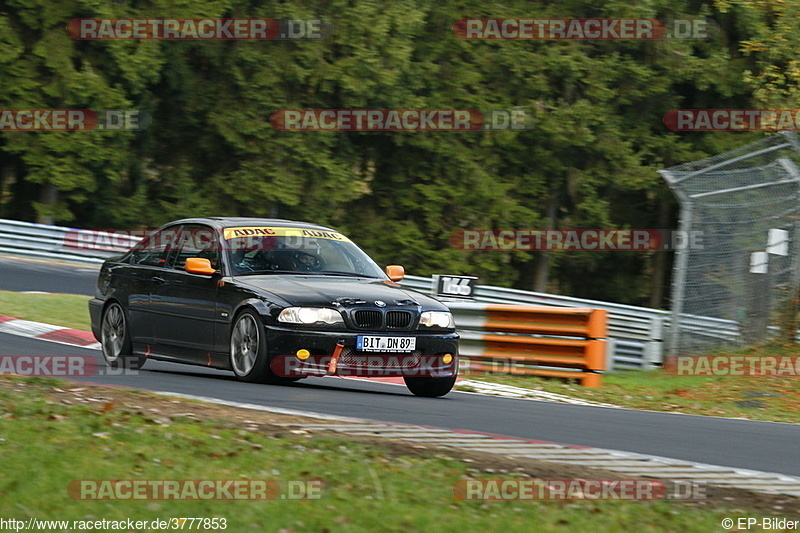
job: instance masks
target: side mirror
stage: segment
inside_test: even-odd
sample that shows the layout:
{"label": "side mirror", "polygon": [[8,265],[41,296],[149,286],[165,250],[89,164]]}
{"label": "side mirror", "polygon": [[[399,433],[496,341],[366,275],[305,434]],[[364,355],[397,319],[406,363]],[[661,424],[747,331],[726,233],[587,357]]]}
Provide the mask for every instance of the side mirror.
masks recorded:
{"label": "side mirror", "polygon": [[399,265],[390,265],[386,267],[386,274],[391,280],[396,282],[400,281],[404,278],[405,274],[404,267]]}
{"label": "side mirror", "polygon": [[185,271],[193,274],[208,275],[212,275],[217,272],[211,265],[210,260],[203,258],[187,258],[185,265]]}

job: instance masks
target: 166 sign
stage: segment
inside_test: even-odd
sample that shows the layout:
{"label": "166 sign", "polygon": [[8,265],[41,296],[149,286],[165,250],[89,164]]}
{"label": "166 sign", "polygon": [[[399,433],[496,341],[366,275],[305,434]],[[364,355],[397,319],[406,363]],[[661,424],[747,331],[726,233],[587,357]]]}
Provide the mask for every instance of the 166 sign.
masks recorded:
{"label": "166 sign", "polygon": [[474,298],[474,292],[477,280],[477,277],[467,276],[443,275],[435,275],[433,278],[435,292],[437,296],[446,297],[469,298]]}

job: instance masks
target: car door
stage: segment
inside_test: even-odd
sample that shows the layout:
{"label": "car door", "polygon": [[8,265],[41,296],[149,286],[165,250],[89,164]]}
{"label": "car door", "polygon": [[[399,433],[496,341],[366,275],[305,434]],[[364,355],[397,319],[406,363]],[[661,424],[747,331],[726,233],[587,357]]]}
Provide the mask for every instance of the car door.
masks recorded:
{"label": "car door", "polygon": [[217,233],[213,228],[200,224],[184,224],[178,229],[175,247],[169,255],[169,265],[154,281],[150,295],[150,308],[155,320],[153,329],[155,341],[160,354],[176,357],[187,362],[207,364],[209,360],[209,353],[214,347],[214,325],[216,309],[217,281],[210,276],[185,272],[186,259],[193,257],[202,257],[210,260],[214,268],[219,268],[220,247]]}
{"label": "car door", "polygon": [[132,343],[137,344],[149,345],[153,343],[153,326],[154,322],[150,307],[150,295],[154,279],[159,277],[165,269],[172,242],[172,230],[165,228],[150,235],[132,249],[126,258],[125,262],[114,268],[116,298],[123,301],[128,311],[129,327]]}

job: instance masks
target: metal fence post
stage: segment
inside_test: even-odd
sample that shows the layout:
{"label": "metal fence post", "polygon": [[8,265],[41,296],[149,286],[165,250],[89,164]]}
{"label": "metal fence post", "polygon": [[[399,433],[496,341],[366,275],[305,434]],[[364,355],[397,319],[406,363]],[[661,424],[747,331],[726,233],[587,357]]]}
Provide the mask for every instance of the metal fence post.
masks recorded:
{"label": "metal fence post", "polygon": [[[679,225],[680,230],[686,238],[686,246],[676,251],[676,257],[673,269],[673,279],[671,291],[671,320],[667,340],[667,356],[676,355],[680,340],[680,317],[683,310],[687,269],[690,250],[688,242],[692,224],[693,211],[691,202],[681,190],[676,190],[676,194],[680,199],[681,211]],[[675,183],[674,178],[667,170],[659,171],[669,183]]]}

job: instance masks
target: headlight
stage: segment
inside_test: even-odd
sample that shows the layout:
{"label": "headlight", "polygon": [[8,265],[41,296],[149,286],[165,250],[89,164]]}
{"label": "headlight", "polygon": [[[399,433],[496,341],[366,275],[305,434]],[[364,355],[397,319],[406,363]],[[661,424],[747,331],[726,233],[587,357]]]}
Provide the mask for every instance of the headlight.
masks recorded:
{"label": "headlight", "polygon": [[426,311],[421,314],[420,321],[421,326],[445,328],[455,328],[453,316],[450,312],[434,311]]}
{"label": "headlight", "polygon": [[338,311],[333,309],[327,308],[295,307],[290,307],[282,310],[278,317],[278,322],[297,324],[306,324],[306,325],[318,323],[334,324],[343,323],[342,314]]}

